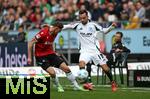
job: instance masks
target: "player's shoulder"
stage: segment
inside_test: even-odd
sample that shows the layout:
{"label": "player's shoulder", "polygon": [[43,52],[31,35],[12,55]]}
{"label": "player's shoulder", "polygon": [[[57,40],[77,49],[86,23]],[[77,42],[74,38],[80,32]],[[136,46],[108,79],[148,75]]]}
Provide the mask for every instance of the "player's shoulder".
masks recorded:
{"label": "player's shoulder", "polygon": [[75,26],[80,24],[82,22],[78,21],[74,21],[76,22],[72,22],[69,24]]}
{"label": "player's shoulder", "polygon": [[93,25],[97,25],[99,24],[95,21],[93,21],[89,20],[89,23]]}
{"label": "player's shoulder", "polygon": [[71,24],[73,27],[75,29],[82,24],[81,23],[80,21],[74,21],[76,22],[72,22]]}
{"label": "player's shoulder", "polygon": [[47,35],[47,34],[49,30],[48,28],[43,28],[37,33],[42,36]]}
{"label": "player's shoulder", "polygon": [[91,21],[90,24],[90,26],[93,26],[97,29],[95,30],[99,30],[98,31],[102,29],[102,27],[99,23],[95,21]]}

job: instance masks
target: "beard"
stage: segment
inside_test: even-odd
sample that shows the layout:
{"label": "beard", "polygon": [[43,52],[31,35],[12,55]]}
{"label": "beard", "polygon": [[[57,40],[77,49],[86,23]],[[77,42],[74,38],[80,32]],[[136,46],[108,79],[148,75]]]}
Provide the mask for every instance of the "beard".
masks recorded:
{"label": "beard", "polygon": [[82,21],[81,23],[84,25],[86,25],[88,21]]}

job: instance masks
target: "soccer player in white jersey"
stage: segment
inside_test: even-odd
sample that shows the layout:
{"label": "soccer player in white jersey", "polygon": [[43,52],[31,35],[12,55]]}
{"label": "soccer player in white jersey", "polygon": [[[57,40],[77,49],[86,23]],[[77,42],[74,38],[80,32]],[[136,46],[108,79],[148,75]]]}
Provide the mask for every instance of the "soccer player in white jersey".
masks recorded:
{"label": "soccer player in white jersey", "polygon": [[106,62],[108,61],[105,55],[102,54],[99,49],[100,49],[99,43],[99,39],[97,37],[99,32],[106,33],[110,32],[116,25],[114,22],[111,26],[107,27],[109,28],[104,28],[97,24],[98,23],[93,22],[88,19],[88,15],[86,10],[81,10],[79,13],[79,19],[80,21],[75,23],[67,24],[69,25],[64,25],[64,29],[71,28],[76,30],[78,34],[79,38],[80,46],[80,50],[79,65],[80,69],[85,69],[86,64],[90,61],[93,61],[95,65],[100,65],[103,70],[106,74],[110,80],[112,85],[112,91],[116,91],[117,89],[116,83],[113,80],[112,74],[109,67],[108,67]]}

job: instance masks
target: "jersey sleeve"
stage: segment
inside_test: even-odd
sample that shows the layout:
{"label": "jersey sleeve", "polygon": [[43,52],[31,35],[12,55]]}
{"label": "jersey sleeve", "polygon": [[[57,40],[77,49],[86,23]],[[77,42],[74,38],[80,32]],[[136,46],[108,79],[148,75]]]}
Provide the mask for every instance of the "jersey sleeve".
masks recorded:
{"label": "jersey sleeve", "polygon": [[107,33],[111,31],[114,27],[111,25],[107,28],[104,28],[99,25],[100,24],[94,23],[93,23],[96,29],[97,30],[103,33]]}
{"label": "jersey sleeve", "polygon": [[45,39],[46,35],[46,30],[41,30],[40,32],[35,35],[35,39],[39,42],[44,40],[42,39]]}
{"label": "jersey sleeve", "polygon": [[66,25],[65,24],[63,29],[76,29],[76,27],[77,27],[79,23],[78,22],[74,22]]}

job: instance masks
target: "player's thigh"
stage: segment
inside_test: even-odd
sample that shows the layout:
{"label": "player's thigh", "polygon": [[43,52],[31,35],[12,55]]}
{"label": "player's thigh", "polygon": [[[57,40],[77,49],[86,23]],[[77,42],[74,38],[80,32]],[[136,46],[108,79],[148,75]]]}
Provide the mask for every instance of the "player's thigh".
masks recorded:
{"label": "player's thigh", "polygon": [[92,55],[88,53],[81,53],[79,58],[79,62],[85,62],[85,64],[86,64],[91,61]]}
{"label": "player's thigh", "polygon": [[107,64],[107,62],[108,60],[104,54],[93,54],[93,55],[92,59],[95,65],[99,65],[98,64],[102,66],[103,65]]}
{"label": "player's thigh", "polygon": [[67,66],[65,62],[60,56],[54,55],[53,54],[53,58],[51,59],[53,59],[52,64],[54,67],[59,68],[65,72],[70,72],[70,70],[68,66]]}
{"label": "player's thigh", "polygon": [[52,66],[50,62],[49,61],[48,57],[46,56],[42,57],[36,57],[36,62],[38,66],[42,66],[40,67],[46,71],[47,69],[48,68]]}

